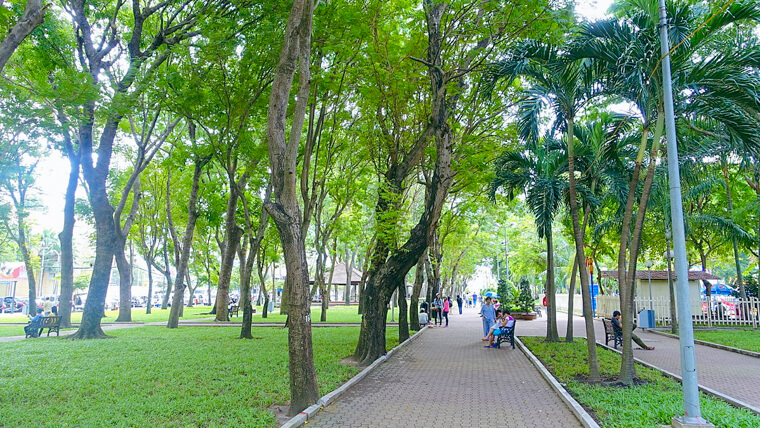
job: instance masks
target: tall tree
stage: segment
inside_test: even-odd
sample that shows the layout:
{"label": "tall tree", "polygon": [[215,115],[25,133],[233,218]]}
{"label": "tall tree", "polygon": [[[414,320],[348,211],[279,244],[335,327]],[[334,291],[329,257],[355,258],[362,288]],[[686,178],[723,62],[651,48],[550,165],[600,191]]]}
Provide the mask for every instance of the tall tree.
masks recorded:
{"label": "tall tree", "polygon": [[[288,298],[288,336],[291,403],[288,414],[295,415],[318,400],[318,388],[313,357],[311,329],[308,269],[305,248],[304,220],[297,194],[297,161],[310,87],[310,62],[312,23],[315,5],[313,0],[294,0],[285,30],[284,41],[271,89],[267,126],[267,136],[274,200],[265,202],[265,207],[272,218],[279,232],[285,258],[287,273],[285,286]],[[299,78],[297,97],[291,120],[290,137],[286,136],[289,101],[296,69]]]}
{"label": "tall tree", "polygon": [[518,192],[523,192],[527,203],[535,218],[539,239],[546,239],[546,276],[547,314],[548,318],[546,338],[548,342],[559,342],[556,317],[555,261],[552,231],[552,225],[567,188],[565,177],[567,163],[564,151],[560,143],[546,136],[538,141],[528,141],[524,148],[502,153],[495,163],[496,175],[490,186],[490,193],[493,198],[498,190],[504,189],[510,199],[514,199]]}

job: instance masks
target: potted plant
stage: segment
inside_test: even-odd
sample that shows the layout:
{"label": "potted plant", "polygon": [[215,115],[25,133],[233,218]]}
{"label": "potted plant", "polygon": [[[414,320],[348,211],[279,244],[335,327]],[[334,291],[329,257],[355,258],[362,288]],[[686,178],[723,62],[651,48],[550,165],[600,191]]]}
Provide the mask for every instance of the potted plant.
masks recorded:
{"label": "potted plant", "polygon": [[532,320],[536,318],[536,313],[533,312],[534,306],[534,299],[531,292],[529,283],[527,279],[522,278],[516,291],[516,295],[512,302],[517,310],[512,315],[517,319]]}

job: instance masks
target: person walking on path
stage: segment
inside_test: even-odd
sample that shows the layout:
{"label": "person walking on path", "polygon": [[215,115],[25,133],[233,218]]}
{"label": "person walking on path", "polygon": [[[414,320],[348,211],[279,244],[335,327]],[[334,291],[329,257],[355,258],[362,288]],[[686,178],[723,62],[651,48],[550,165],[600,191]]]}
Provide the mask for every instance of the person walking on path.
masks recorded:
{"label": "person walking on path", "polygon": [[449,324],[449,320],[448,316],[450,311],[451,304],[450,306],[451,301],[450,298],[446,297],[448,298],[444,298],[443,305],[443,316],[446,320],[445,328],[446,326],[447,328]]}
{"label": "person walking on path", "polygon": [[[622,312],[615,310],[612,317],[611,322],[616,334],[622,335],[622,325],[620,320]],[[656,348],[646,345],[635,333],[631,332],[632,340],[643,349],[648,350],[653,350]],[[636,329],[636,324],[634,324],[632,329]]]}
{"label": "person walking on path", "polygon": [[493,306],[491,303],[491,296],[485,298],[485,300],[481,307],[480,311],[480,315],[482,319],[483,333],[484,337],[488,335],[490,328],[494,323],[495,319],[495,311]]}
{"label": "person walking on path", "polygon": [[434,300],[433,305],[436,310],[435,317],[435,325],[442,324],[442,320],[443,300],[440,293],[440,292],[436,294],[436,298]]}
{"label": "person walking on path", "polygon": [[459,295],[457,295],[457,303],[459,311],[460,316],[462,313],[463,300],[461,296]]}
{"label": "person walking on path", "polygon": [[473,293],[472,297],[473,303],[473,307],[477,307],[477,299],[478,295],[475,293]]}

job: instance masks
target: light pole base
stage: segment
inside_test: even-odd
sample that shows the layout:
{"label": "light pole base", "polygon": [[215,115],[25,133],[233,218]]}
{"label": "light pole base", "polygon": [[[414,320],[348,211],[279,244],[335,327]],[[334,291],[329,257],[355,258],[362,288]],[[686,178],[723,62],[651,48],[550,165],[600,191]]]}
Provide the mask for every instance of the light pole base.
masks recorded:
{"label": "light pole base", "polygon": [[683,420],[686,418],[677,416],[672,418],[671,428],[714,428],[715,426],[711,423],[705,419],[701,418],[695,421],[691,421],[687,422]]}

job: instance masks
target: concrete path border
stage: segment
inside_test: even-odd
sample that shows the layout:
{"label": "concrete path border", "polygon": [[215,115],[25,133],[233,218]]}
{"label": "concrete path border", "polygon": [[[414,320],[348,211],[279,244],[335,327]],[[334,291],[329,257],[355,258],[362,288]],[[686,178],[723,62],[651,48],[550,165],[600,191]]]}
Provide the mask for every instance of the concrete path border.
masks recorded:
{"label": "concrete path border", "polygon": [[[697,344],[714,348],[744,355],[757,358],[760,358],[760,353],[747,350],[719,344],[712,342],[694,339],[695,344]],[[669,333],[651,329],[650,328],[649,332],[671,338],[679,339],[679,336]]]}
{"label": "concrete path border", "polygon": [[[726,402],[736,407],[746,409],[760,416],[760,409],[742,401],[702,385],[698,385],[700,391]],[[656,370],[671,378],[675,379],[680,383],[682,380],[681,376],[663,369],[659,367],[634,357],[635,362],[645,367]],[[596,345],[621,354],[623,353],[619,350],[608,346],[601,343],[597,342]]]}
{"label": "concrete path border", "polygon": [[295,428],[303,426],[310,419],[317,415],[322,408],[332,403],[345,393],[347,390],[360,381],[370,373],[380,364],[384,362],[397,350],[405,346],[413,340],[421,335],[429,326],[425,326],[405,341],[393,348],[384,355],[380,357],[364,369],[339,387],[321,397],[317,402],[289,420],[280,428]]}
{"label": "concrete path border", "polygon": [[598,424],[588,412],[574,398],[549,371],[541,362],[523,343],[518,337],[515,337],[515,343],[528,358],[541,374],[543,378],[547,381],[563,401],[575,415],[584,427],[589,428],[601,428]]}

